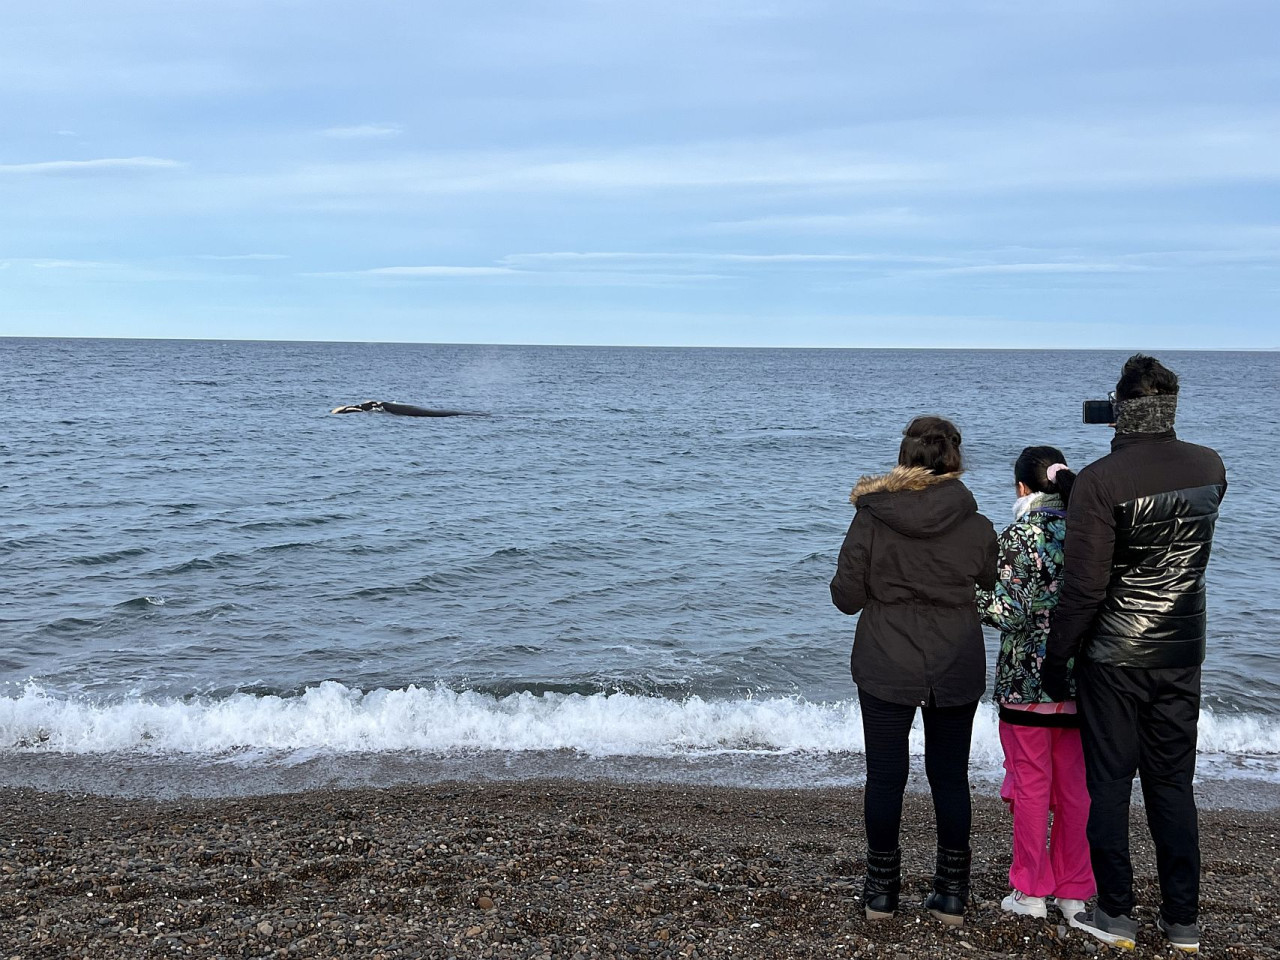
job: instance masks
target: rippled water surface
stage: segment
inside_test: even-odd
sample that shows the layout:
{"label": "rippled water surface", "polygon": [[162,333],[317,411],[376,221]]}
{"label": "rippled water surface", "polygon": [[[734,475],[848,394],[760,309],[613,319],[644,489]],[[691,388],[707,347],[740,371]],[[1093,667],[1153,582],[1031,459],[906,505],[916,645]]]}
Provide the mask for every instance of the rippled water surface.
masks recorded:
{"label": "rippled water surface", "polygon": [[[1079,424],[1080,401],[1114,385],[1123,353],[717,350],[0,339],[0,491],[0,555],[7,577],[0,610],[0,752],[336,747],[436,750],[511,743],[622,754],[661,749],[858,750],[846,662],[854,624],[831,607],[827,591],[857,475],[891,466],[903,423],[918,412],[943,412],[962,425],[974,494],[998,527],[1009,519],[1012,461],[1025,443],[1056,443],[1077,466],[1106,453],[1110,430]],[[1163,356],[1183,377],[1179,434],[1220,449],[1231,476],[1212,566],[1206,703],[1222,729],[1212,751],[1253,757],[1280,754],[1280,666],[1277,662],[1280,499],[1272,448],[1280,419],[1280,354],[1178,353]],[[329,416],[330,407],[373,398],[484,412],[491,416],[423,420],[375,414]]]}

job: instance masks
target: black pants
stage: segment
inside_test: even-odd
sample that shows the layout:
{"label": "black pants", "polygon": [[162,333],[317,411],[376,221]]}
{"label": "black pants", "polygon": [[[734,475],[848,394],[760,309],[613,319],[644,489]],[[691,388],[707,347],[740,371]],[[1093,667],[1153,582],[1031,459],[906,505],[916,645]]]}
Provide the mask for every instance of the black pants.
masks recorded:
{"label": "black pants", "polygon": [[1173,923],[1191,923],[1197,920],[1200,864],[1197,812],[1192,783],[1195,767],[1201,667],[1157,669],[1125,668],[1083,661],[1078,678],[1078,701],[1082,719],[1082,739],[1091,806],[1087,830],[1100,907],[1109,914],[1131,914],[1135,903],[1129,845],[1129,809],[1134,774],[1140,774],[1148,825],[1155,845],[1164,919]]}
{"label": "black pants", "polygon": [[[864,734],[867,772],[864,811],[868,847],[879,852],[898,848],[903,797],[909,774],[908,736],[917,707],[884,701],[859,688],[859,697]],[[949,849],[968,850],[971,825],[971,804],[968,770],[972,727],[978,701],[956,707],[922,707],[925,738],[925,766],[935,809],[938,845]]]}

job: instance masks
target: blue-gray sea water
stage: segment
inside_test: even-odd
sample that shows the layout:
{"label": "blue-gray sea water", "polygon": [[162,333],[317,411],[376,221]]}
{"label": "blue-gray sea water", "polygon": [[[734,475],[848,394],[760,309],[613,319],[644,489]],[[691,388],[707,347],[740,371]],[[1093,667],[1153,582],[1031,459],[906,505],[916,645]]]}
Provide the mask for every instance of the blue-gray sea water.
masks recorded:
{"label": "blue-gray sea water", "polygon": [[[1053,443],[1078,467],[1108,451],[1110,429],[1080,424],[1080,402],[1114,386],[1123,352],[641,349],[363,344],[0,339],[0,562],[0,780],[35,783],[42,769],[132,769],[134,765],[231,763],[254,774],[306,765],[336,771],[357,757],[436,765],[466,756],[497,765],[524,754],[571,771],[586,760],[667,765],[731,758],[831,773],[862,749],[847,661],[855,623],[831,607],[827,586],[852,509],[846,497],[857,476],[891,466],[904,423],[919,412],[944,413],[962,427],[971,489],[998,528],[1011,518],[1013,460],[1024,444]],[[1201,776],[1243,777],[1273,790],[1280,779],[1280,491],[1273,445],[1280,422],[1280,353],[1163,353],[1182,378],[1179,435],[1218,448],[1231,476],[1209,575],[1210,631],[1201,732]],[[332,407],[372,398],[484,412],[489,416],[421,420],[381,414],[329,415]],[[999,767],[993,714],[984,708],[975,737],[975,766]]]}

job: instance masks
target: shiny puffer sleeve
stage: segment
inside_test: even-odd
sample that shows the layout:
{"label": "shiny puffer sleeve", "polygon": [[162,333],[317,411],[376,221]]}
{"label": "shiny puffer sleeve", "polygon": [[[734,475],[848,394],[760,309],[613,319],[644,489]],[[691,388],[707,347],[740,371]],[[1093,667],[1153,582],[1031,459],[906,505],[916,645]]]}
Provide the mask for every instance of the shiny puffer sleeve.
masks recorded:
{"label": "shiny puffer sleeve", "polygon": [[1061,667],[1079,652],[1085,634],[1106,597],[1110,577],[1116,537],[1113,501],[1101,480],[1089,467],[1079,474],[1072,490],[1068,510],[1065,555],[1060,599],[1052,618],[1046,661]]}

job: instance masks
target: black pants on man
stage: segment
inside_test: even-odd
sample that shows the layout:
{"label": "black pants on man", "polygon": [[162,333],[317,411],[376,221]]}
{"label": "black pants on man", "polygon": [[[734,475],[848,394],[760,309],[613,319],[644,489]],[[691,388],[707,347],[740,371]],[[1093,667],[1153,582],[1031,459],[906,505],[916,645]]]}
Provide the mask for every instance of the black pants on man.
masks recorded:
{"label": "black pants on man", "polygon": [[1110,915],[1131,914],[1135,903],[1129,845],[1129,809],[1134,774],[1140,774],[1148,825],[1155,845],[1164,920],[1185,925],[1197,921],[1200,863],[1197,810],[1193,791],[1201,678],[1201,667],[1149,669],[1112,666],[1084,661],[1078,672],[1078,701],[1082,719],[1082,740],[1091,805],[1087,830],[1100,908]]}

